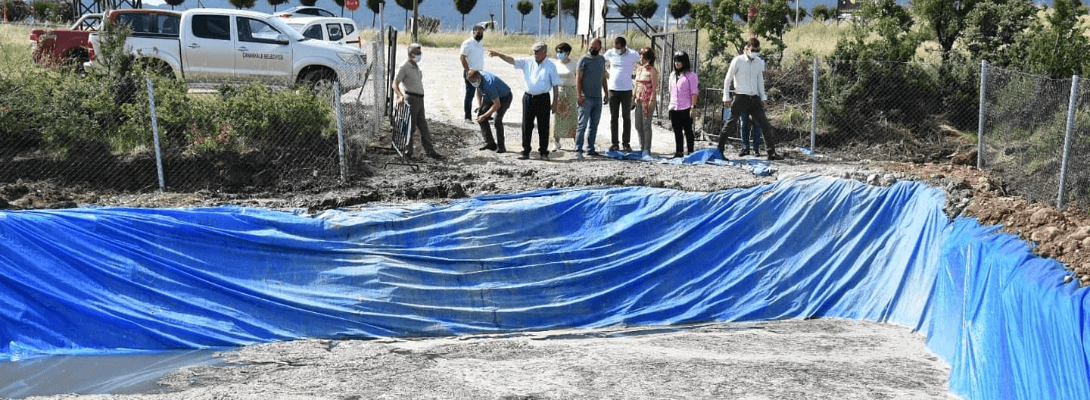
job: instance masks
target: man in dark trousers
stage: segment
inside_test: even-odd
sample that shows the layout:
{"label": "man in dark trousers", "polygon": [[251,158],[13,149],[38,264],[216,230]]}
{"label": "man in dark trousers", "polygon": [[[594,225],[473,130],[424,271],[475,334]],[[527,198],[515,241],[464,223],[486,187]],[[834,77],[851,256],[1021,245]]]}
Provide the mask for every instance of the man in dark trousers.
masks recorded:
{"label": "man in dark trousers", "polygon": [[555,65],[552,61],[547,59],[547,45],[543,42],[536,42],[531,48],[535,56],[517,59],[505,54],[489,50],[488,54],[493,57],[498,57],[522,70],[527,88],[522,101],[523,105],[522,134],[523,150],[520,159],[528,159],[532,149],[532,136],[536,121],[539,138],[539,151],[541,160],[548,160],[548,138],[550,129],[550,117],[559,93],[560,78]]}
{"label": "man in dark trousers", "polygon": [[[489,72],[470,69],[467,73],[467,82],[479,92],[482,97],[481,105],[478,110],[477,121],[480,126],[485,145],[479,150],[493,150],[500,154],[506,152],[505,145],[503,119],[512,102],[512,93],[508,85],[495,75]],[[489,117],[493,117],[496,133],[495,141],[493,138],[489,121]]]}
{"label": "man in dark trousers", "polygon": [[[737,125],[739,117],[748,114],[760,125],[766,143],[768,160],[783,160],[782,156],[777,153],[775,147],[775,135],[765,113],[764,102],[768,98],[765,90],[763,73],[765,68],[765,63],[760,57],[760,43],[758,39],[750,38],[744,48],[744,54],[735,57],[731,62],[724,80],[723,95],[724,107],[730,108],[731,115],[726,124],[727,128],[726,132],[735,132],[739,129]],[[718,149],[722,158],[726,159],[724,150],[727,134],[719,135]],[[735,90],[735,99],[730,99],[730,87],[733,83]]]}

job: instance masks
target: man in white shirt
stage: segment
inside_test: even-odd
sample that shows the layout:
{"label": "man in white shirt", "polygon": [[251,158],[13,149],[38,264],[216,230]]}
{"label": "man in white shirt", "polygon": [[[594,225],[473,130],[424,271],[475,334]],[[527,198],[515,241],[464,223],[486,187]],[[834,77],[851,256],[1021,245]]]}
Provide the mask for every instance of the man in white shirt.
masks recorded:
{"label": "man in white shirt", "polygon": [[515,59],[508,55],[491,50],[487,51],[490,57],[498,57],[511,64],[517,69],[522,70],[526,86],[526,91],[522,101],[523,107],[522,132],[523,151],[519,159],[528,159],[532,149],[532,134],[536,122],[539,138],[539,152],[541,160],[549,160],[548,139],[550,123],[550,114],[555,107],[554,103],[558,97],[561,81],[555,65],[552,61],[547,59],[547,45],[543,42],[536,42],[531,48],[535,57]]}
{"label": "man in white shirt", "polygon": [[463,41],[460,50],[460,60],[463,67],[463,78],[465,79],[464,118],[468,123],[474,123],[471,113],[474,95],[476,94],[478,106],[481,104],[481,96],[469,82],[465,77],[471,69],[481,71],[484,67],[485,50],[482,43],[484,31],[484,26],[477,25],[472,28],[473,36]]}
{"label": "man in white shirt", "polygon": [[[633,71],[635,64],[640,60],[640,55],[627,49],[625,37],[616,37],[613,48],[605,52],[603,56],[608,64],[608,83],[610,91],[609,99],[611,138],[612,144],[609,150],[616,151],[620,149],[619,145],[623,144],[624,151],[631,152],[630,140],[631,134],[631,113],[633,97]],[[623,134],[619,143],[618,136],[618,116],[623,116]]]}
{"label": "man in white shirt", "polygon": [[[767,160],[783,160],[782,156],[775,151],[775,135],[765,113],[764,104],[767,99],[764,83],[763,73],[765,68],[765,62],[759,58],[760,52],[760,43],[758,39],[750,38],[744,48],[744,54],[735,57],[731,62],[723,83],[723,97],[724,107],[731,109],[731,115],[726,124],[726,132],[738,132],[738,120],[741,115],[748,114],[757,120],[763,133],[767,149]],[[718,146],[721,156],[725,159],[725,143],[727,134],[719,135]],[[733,83],[735,90],[735,99],[730,99],[730,87]]]}

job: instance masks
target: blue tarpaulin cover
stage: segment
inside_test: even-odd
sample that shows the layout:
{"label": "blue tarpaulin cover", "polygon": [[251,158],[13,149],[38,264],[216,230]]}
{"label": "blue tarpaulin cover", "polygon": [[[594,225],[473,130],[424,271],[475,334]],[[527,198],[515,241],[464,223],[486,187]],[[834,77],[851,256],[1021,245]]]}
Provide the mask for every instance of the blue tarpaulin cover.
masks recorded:
{"label": "blue tarpaulin cover", "polygon": [[1084,398],[1090,385],[1086,340],[1086,291],[1061,281],[1066,271],[1058,262],[1034,256],[1025,242],[969,219],[950,220],[943,214],[943,192],[920,183],[902,182],[885,189],[832,178],[802,177],[754,188],[701,194],[643,187],[560,189],[478,197],[441,205],[376,206],[359,211],[329,211],[319,215],[234,207],[190,209],[98,208],[1,212],[0,217],[0,358],[234,346],[309,337],[334,338],[440,335],[710,321],[752,321],[822,317],[859,319],[900,324],[926,334],[929,347],[951,364],[951,392],[970,398]]}

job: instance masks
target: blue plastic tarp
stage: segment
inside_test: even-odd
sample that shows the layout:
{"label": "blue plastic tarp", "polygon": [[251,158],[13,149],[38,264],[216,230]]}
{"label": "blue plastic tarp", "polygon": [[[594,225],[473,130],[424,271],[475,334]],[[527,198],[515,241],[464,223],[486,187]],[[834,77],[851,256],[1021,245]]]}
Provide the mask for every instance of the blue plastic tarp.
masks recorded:
{"label": "blue plastic tarp", "polygon": [[0,357],[234,346],[307,337],[329,338],[443,335],[646,324],[832,317],[898,323],[926,334],[929,346],[952,365],[951,391],[970,398],[1066,398],[1090,387],[1083,330],[1086,302],[1076,284],[1062,284],[1063,265],[1034,256],[1022,241],[966,218],[951,221],[943,214],[943,192],[919,183],[901,182],[887,189],[832,178],[802,177],[754,188],[700,194],[652,188],[559,189],[472,198],[445,205],[376,206],[360,211],[330,211],[318,215],[232,207],[193,209],[89,209],[0,212]]}

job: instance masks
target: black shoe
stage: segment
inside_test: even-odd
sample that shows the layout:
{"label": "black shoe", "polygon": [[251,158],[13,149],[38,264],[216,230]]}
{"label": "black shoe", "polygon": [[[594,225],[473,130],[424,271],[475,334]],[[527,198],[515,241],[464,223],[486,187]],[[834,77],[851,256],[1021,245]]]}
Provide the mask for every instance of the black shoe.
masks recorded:
{"label": "black shoe", "polygon": [[598,156],[599,154],[599,153],[593,150],[589,150],[586,154],[589,156]]}
{"label": "black shoe", "polygon": [[549,154],[547,153],[540,153],[540,159],[543,160],[549,160]]}
{"label": "black shoe", "polygon": [[737,156],[742,157],[750,155],[750,151],[748,150],[743,150],[737,154],[739,155]]}
{"label": "black shoe", "polygon": [[674,158],[683,158],[684,156],[684,154],[680,152],[676,152],[675,154],[674,152]]}
{"label": "black shoe", "polygon": [[488,144],[478,149],[481,150],[496,150],[497,148],[498,147],[494,144]]}
{"label": "black shoe", "polygon": [[760,150],[755,150],[754,153],[755,156],[760,157],[761,155],[761,154]]}
{"label": "black shoe", "polygon": [[506,151],[505,147],[501,145],[496,149],[496,153],[501,154],[506,152]]}
{"label": "black shoe", "polygon": [[520,160],[527,160],[530,158],[529,155],[530,154],[523,153],[517,158]]}
{"label": "black shoe", "polygon": [[624,144],[626,145],[623,145],[623,150],[626,152],[632,152],[632,148],[628,144]]}
{"label": "black shoe", "polygon": [[438,160],[444,160],[447,158],[446,157],[438,153],[430,153],[426,155],[429,157]]}
{"label": "black shoe", "polygon": [[614,144],[607,150],[610,151],[618,151],[619,149],[618,145]]}
{"label": "black shoe", "polygon": [[778,160],[782,160],[785,158],[781,155],[772,150],[769,150],[767,154],[767,160],[771,161]]}

